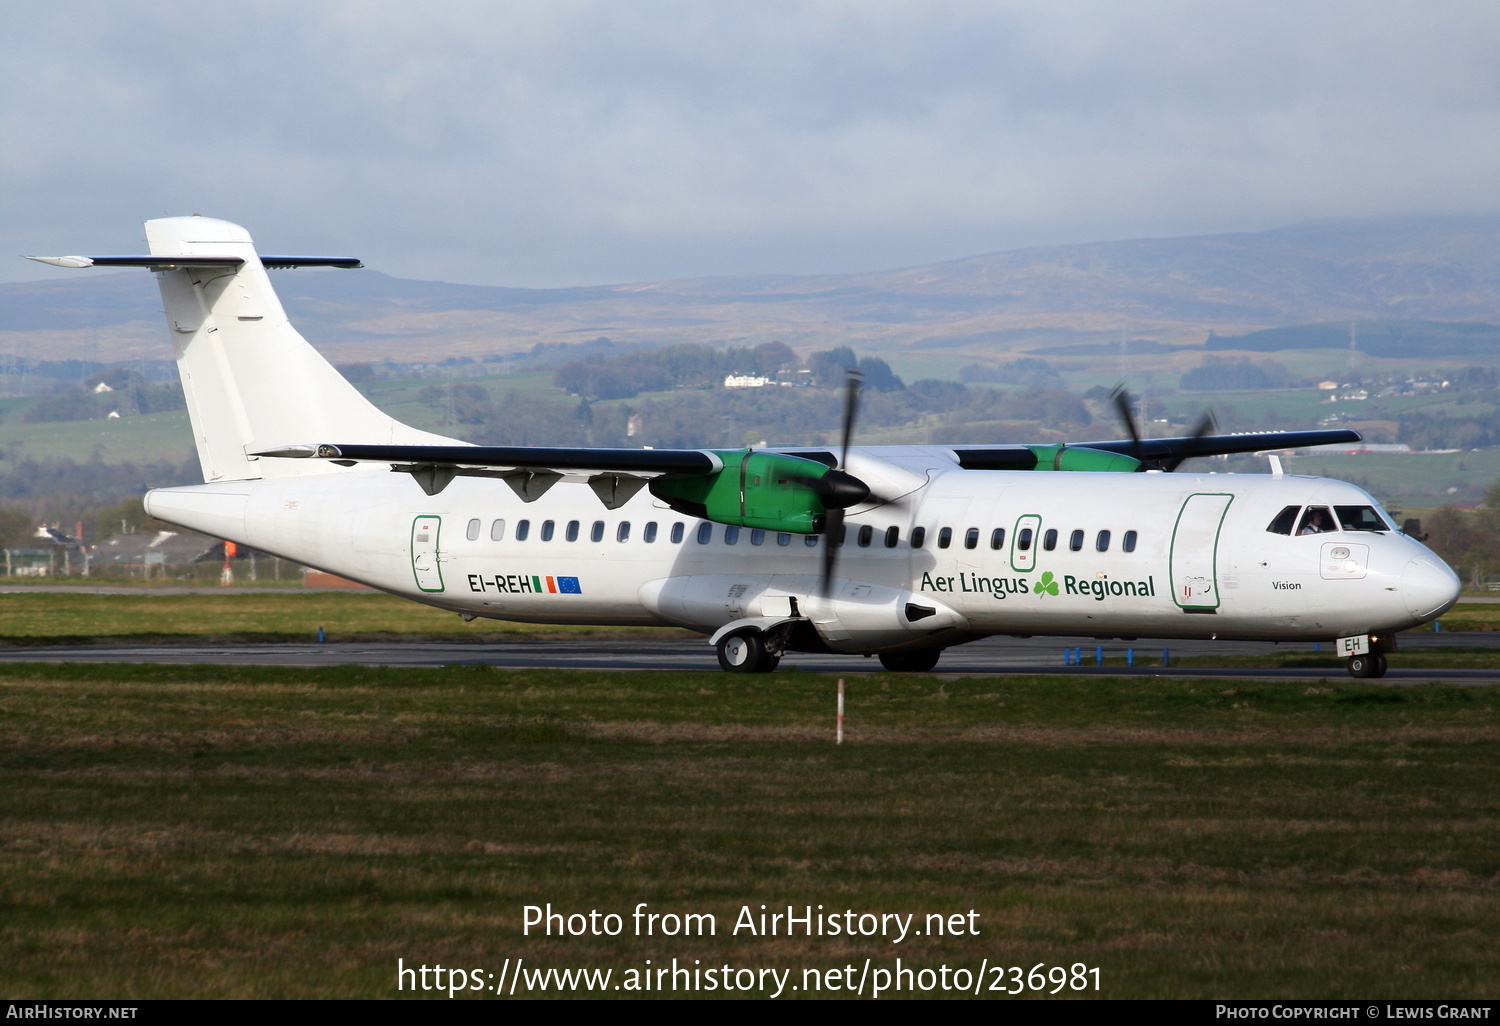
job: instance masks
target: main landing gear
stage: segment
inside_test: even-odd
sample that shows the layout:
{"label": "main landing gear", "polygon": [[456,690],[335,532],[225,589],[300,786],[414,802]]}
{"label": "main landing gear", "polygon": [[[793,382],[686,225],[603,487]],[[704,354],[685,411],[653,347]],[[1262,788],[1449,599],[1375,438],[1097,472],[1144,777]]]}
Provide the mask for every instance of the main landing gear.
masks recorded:
{"label": "main landing gear", "polygon": [[720,666],[725,672],[740,673],[770,673],[779,665],[780,655],[769,652],[764,635],[760,631],[748,630],[728,635],[719,641],[717,647],[717,656]]}
{"label": "main landing gear", "polygon": [[[722,670],[731,673],[770,673],[778,667],[782,653],[779,649],[786,643],[782,638],[768,638],[767,634],[755,629],[743,629],[721,638],[716,645],[717,659]],[[935,648],[880,654],[880,661],[886,669],[895,672],[920,673],[932,670],[940,659],[942,649]]]}
{"label": "main landing gear", "polygon": [[1370,678],[1378,678],[1384,676],[1387,670],[1387,660],[1384,654],[1373,653],[1351,656],[1348,660],[1348,671],[1351,677],[1363,679]]}

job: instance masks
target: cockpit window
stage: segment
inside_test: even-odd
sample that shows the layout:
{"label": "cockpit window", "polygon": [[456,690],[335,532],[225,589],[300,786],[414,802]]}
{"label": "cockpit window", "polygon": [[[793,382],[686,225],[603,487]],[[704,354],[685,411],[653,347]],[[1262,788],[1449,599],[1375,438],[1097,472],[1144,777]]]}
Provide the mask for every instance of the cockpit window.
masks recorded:
{"label": "cockpit window", "polygon": [[1336,525],[1328,508],[1319,506],[1309,506],[1303,515],[1297,531],[1297,535],[1312,535],[1337,530]]}
{"label": "cockpit window", "polygon": [[1369,506],[1334,506],[1339,524],[1345,531],[1371,531],[1384,532],[1392,529],[1374,508]]}
{"label": "cockpit window", "polygon": [[1294,505],[1283,508],[1273,520],[1267,528],[1268,533],[1276,533],[1284,535],[1290,535],[1296,522],[1297,515],[1301,507]]}

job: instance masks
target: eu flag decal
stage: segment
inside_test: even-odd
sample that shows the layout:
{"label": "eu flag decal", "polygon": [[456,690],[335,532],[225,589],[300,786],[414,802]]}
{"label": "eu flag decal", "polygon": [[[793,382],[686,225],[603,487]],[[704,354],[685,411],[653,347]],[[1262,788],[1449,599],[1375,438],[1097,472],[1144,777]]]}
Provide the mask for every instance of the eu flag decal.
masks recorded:
{"label": "eu flag decal", "polygon": [[582,594],[578,577],[560,577],[555,577],[557,588],[557,592],[563,594]]}

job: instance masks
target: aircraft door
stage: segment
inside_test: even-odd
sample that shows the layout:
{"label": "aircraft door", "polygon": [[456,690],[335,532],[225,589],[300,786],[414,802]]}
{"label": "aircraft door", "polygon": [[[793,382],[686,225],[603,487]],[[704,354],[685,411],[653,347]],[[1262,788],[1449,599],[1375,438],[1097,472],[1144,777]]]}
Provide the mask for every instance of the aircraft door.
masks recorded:
{"label": "aircraft door", "polygon": [[433,515],[417,516],[413,523],[410,548],[413,572],[419,589],[425,592],[443,592],[444,588],[440,566],[439,536],[440,532],[440,517]]}
{"label": "aircraft door", "polygon": [[1170,572],[1174,602],[1186,612],[1209,613],[1217,611],[1220,601],[1217,583],[1216,549],[1222,522],[1234,497],[1228,493],[1198,493],[1187,497],[1180,511],[1173,532],[1170,556]]}
{"label": "aircraft door", "polygon": [[1016,520],[1010,544],[1010,556],[1012,569],[1018,572],[1028,572],[1034,569],[1037,549],[1041,542],[1041,517],[1037,515],[1023,515]]}

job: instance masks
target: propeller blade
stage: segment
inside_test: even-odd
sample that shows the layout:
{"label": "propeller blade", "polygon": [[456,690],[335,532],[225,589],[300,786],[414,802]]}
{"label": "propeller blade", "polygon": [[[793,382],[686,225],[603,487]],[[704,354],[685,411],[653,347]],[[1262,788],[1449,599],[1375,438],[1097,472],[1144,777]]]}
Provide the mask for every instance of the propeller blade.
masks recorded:
{"label": "propeller blade", "polygon": [[1131,399],[1123,383],[1115,387],[1111,395],[1112,400],[1119,416],[1129,434],[1132,441],[1132,447],[1131,456],[1139,460],[1141,453],[1141,435],[1132,408]]}
{"label": "propeller blade", "polygon": [[1215,431],[1217,426],[1216,419],[1212,411],[1206,411],[1197,424],[1190,436],[1190,440],[1183,453],[1163,463],[1163,469],[1168,472],[1174,471],[1186,460],[1194,456],[1201,440]]}
{"label": "propeller blade", "polygon": [[848,368],[846,377],[840,458],[837,468],[841,470],[847,465],[847,458],[857,417],[860,393],[863,377],[862,373],[857,368]]}
{"label": "propeller blade", "polygon": [[859,397],[863,376],[857,368],[848,368],[846,374],[840,453],[837,467],[818,479],[813,487],[825,509],[824,522],[825,539],[822,577],[818,592],[825,598],[830,597],[838,553],[844,534],[844,509],[870,498],[870,489],[861,481],[843,469],[846,465],[858,413]]}
{"label": "propeller blade", "polygon": [[844,532],[844,512],[842,508],[834,507],[825,514],[824,525],[824,547],[822,569],[822,576],[819,587],[819,594],[825,598],[831,597],[831,592],[837,560],[838,550],[841,546]]}

